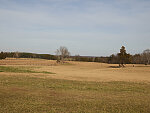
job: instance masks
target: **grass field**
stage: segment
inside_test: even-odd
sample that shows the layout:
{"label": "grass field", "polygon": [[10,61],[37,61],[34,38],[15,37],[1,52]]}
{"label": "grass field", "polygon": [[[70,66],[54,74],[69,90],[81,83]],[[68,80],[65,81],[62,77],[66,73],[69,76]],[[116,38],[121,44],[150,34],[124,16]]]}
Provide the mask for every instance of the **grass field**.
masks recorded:
{"label": "grass field", "polygon": [[118,65],[113,65],[98,63],[76,62],[69,62],[64,65],[58,65],[53,61],[42,60],[36,59],[8,59],[0,61],[1,66],[0,67],[0,113],[28,113],[26,112],[34,113],[54,113],[52,112],[61,113],[150,113],[150,67],[142,65],[136,65],[133,68],[132,65],[127,65],[126,68],[114,68]]}

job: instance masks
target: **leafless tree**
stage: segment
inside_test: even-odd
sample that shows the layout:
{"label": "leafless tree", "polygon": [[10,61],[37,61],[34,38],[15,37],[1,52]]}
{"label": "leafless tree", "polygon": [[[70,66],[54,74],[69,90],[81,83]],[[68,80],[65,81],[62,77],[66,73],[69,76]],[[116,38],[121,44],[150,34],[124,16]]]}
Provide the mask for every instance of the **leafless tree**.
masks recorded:
{"label": "leafless tree", "polygon": [[19,52],[17,52],[19,51],[15,52],[13,57],[15,58],[19,58]]}
{"label": "leafless tree", "polygon": [[145,49],[147,50],[144,50],[142,54],[142,58],[144,62],[146,65],[150,64],[150,49]]}
{"label": "leafless tree", "polygon": [[70,52],[68,51],[67,47],[61,46],[60,48],[56,50],[57,59],[57,63],[59,63],[61,61],[63,63],[64,63],[64,59],[70,56]]}

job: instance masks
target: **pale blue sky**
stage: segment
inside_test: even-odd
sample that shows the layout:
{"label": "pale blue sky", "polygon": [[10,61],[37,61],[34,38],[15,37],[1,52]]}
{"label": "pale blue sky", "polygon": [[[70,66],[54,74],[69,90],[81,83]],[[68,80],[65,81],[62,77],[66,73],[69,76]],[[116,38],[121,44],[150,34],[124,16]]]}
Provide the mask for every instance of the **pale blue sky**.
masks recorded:
{"label": "pale blue sky", "polygon": [[61,46],[65,46],[68,48],[72,55],[78,54],[82,55],[99,56],[107,56],[119,52],[120,47],[123,45],[126,47],[128,53],[132,54],[141,52],[145,49],[150,48],[150,0],[0,0],[0,51],[18,51],[25,52],[44,53],[55,54],[56,49]]}

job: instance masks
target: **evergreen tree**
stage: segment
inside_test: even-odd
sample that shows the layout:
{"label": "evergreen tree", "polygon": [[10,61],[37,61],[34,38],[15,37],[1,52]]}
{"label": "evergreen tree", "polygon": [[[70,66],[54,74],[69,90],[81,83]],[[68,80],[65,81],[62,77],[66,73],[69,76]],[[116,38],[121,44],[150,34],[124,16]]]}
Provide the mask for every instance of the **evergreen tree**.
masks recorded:
{"label": "evergreen tree", "polygon": [[124,64],[129,63],[130,63],[130,57],[131,55],[126,53],[126,51],[124,46],[122,46],[120,50],[120,53],[118,53],[119,59],[119,67],[125,67]]}

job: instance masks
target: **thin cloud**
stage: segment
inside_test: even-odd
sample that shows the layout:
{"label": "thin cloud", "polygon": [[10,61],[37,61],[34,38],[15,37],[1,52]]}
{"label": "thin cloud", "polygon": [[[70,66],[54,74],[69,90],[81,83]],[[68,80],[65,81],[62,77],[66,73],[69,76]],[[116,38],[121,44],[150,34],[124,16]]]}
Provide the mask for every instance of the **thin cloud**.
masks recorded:
{"label": "thin cloud", "polygon": [[[107,53],[103,53],[104,50],[114,47],[114,44],[117,50],[121,45],[125,44],[129,46],[129,48],[136,48],[140,51],[145,48],[145,49],[149,47],[149,44],[146,42],[150,42],[149,35],[150,37],[150,14],[150,2],[146,0],[141,1],[139,0],[111,0],[107,1],[89,0],[36,0],[27,1],[11,0],[0,0],[0,39],[2,40],[0,48],[4,49],[4,43],[7,44],[7,40],[19,40],[21,44],[25,41],[20,41],[22,40],[33,39],[29,45],[30,47],[34,43],[36,38],[39,42],[39,46],[41,41],[46,39],[48,47],[48,42],[51,43],[50,48],[63,45],[70,46],[67,48],[74,48],[70,45],[78,46],[82,49],[79,54],[88,55],[108,55],[114,52],[110,49]],[[49,52],[48,49],[41,46],[41,50],[35,48],[36,52],[46,49],[45,51]],[[14,46],[16,41],[13,41],[14,44],[11,45],[9,41],[10,48]],[[76,54],[75,48],[73,50],[74,54]],[[108,46],[106,49],[103,44]],[[138,45],[143,47],[137,48]],[[97,49],[93,52],[94,48],[98,48]],[[16,47],[20,48],[20,45],[16,46]],[[88,48],[89,52],[82,52],[87,51]],[[99,49],[99,52],[95,51]],[[107,44],[109,40],[109,45]]]}

